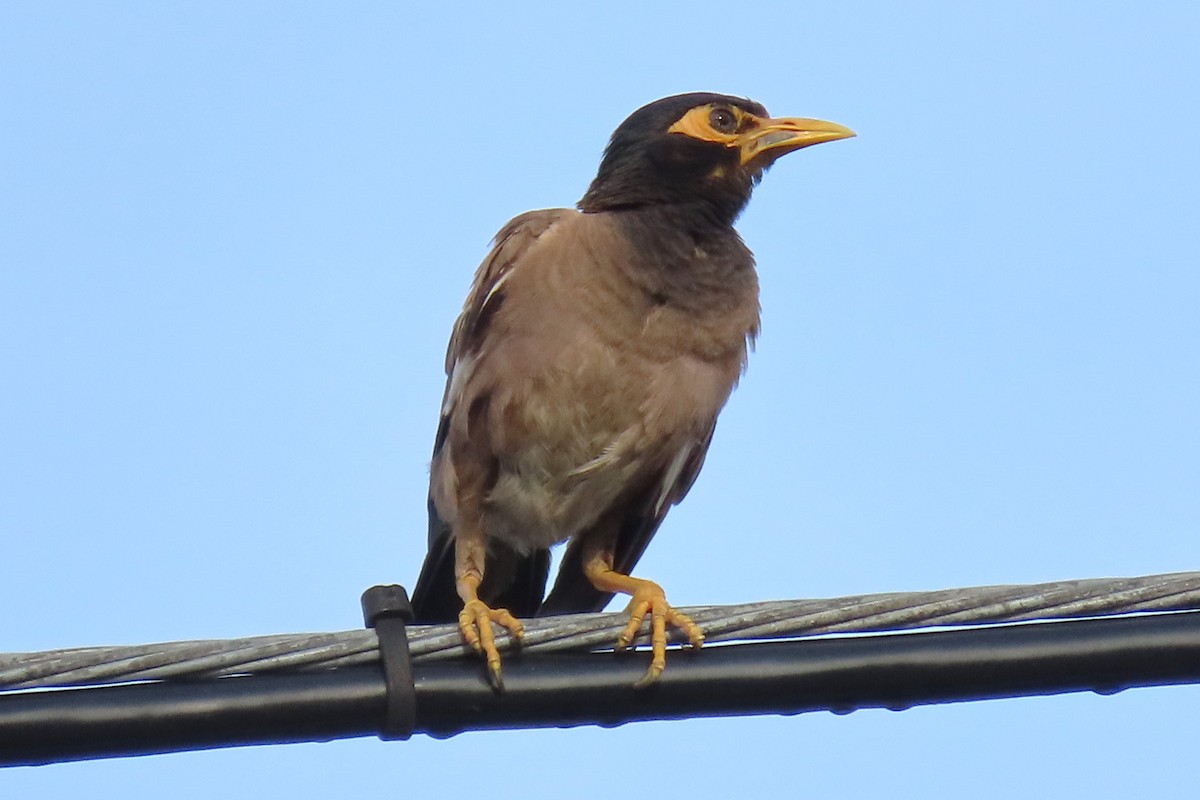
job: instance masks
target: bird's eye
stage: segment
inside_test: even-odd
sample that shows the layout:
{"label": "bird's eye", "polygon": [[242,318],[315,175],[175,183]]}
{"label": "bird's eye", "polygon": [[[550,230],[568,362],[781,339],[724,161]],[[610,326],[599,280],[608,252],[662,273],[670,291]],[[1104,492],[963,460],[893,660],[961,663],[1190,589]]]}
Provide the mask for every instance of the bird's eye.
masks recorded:
{"label": "bird's eye", "polygon": [[716,107],[710,112],[709,119],[709,124],[715,131],[726,134],[731,134],[736,132],[738,125],[738,121],[736,116],[730,108],[720,107]]}

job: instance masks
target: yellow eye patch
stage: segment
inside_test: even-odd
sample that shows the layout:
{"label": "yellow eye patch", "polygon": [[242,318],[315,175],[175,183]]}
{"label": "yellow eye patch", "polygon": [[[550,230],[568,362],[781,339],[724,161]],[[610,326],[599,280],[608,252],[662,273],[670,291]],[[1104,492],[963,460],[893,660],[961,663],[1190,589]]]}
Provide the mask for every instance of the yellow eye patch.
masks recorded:
{"label": "yellow eye patch", "polygon": [[[669,133],[680,133],[699,140],[732,146],[736,146],[745,131],[758,126],[759,118],[737,107],[713,104],[707,104],[692,108],[667,129]],[[720,131],[714,128],[712,122],[712,114],[718,108],[733,114],[737,122],[736,129],[731,132]]]}

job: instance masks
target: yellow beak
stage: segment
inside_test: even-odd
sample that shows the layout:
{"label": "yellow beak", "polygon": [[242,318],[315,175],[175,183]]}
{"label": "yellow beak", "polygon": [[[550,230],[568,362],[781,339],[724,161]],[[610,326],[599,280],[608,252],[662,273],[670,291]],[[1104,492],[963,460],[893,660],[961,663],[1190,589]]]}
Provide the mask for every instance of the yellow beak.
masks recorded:
{"label": "yellow beak", "polygon": [[836,123],[816,119],[794,118],[770,118],[763,121],[760,126],[747,131],[739,136],[737,142],[741,155],[741,162],[744,166],[757,159],[773,162],[776,158],[799,149],[817,144],[856,136],[854,131]]}

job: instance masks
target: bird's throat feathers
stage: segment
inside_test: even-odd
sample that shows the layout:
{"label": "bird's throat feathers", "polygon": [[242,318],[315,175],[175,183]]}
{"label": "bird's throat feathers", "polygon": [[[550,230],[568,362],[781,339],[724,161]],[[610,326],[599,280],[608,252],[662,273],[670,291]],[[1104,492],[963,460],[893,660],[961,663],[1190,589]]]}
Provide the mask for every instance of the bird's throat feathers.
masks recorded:
{"label": "bird's throat feathers", "polygon": [[757,280],[753,255],[733,227],[717,224],[701,209],[674,204],[634,208],[609,212],[610,216],[622,231],[630,247],[631,262],[628,266],[635,279],[648,294],[659,297],[661,302],[684,308],[704,309],[725,306],[734,298],[744,298],[757,308]]}
{"label": "bird's throat feathers", "polygon": [[633,158],[627,162],[609,163],[607,158],[599,173],[577,206],[584,212],[620,211],[631,210],[660,211],[674,223],[700,236],[730,227],[748,204],[752,191],[763,173],[759,170],[744,170],[734,163],[709,165],[704,173],[694,174],[682,169],[673,175],[659,167],[652,169]]}

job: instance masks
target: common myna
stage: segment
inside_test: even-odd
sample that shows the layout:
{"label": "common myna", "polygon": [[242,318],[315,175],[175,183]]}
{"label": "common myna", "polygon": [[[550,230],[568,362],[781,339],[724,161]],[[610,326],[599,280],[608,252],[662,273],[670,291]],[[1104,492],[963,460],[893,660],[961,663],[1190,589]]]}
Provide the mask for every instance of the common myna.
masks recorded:
{"label": "common myna", "polygon": [[[547,209],[521,214],[502,228],[477,273],[451,337],[446,360],[447,381],[432,459],[429,498],[429,549],[412,600],[418,623],[458,621],[465,642],[485,656],[492,684],[499,688],[501,663],[494,639],[493,622],[519,639],[524,632],[519,616],[601,610],[616,592],[631,595],[628,624],[616,643],[619,650],[633,642],[647,612],[652,618],[652,661],[640,685],[655,681],[665,667],[666,625],[678,627],[697,648],[704,637],[692,619],[670,607],[659,584],[629,575],[670,507],[686,495],[703,464],[719,412],[736,385],[759,327],[758,285],[753,256],[732,226],[765,170],[780,156],[804,147],[855,135],[842,125],[811,119],[773,118],[755,101],[717,94],[691,93],[661,99],[637,110],[616,129],[578,209]],[[544,599],[551,545],[569,541],[555,585]]]}

